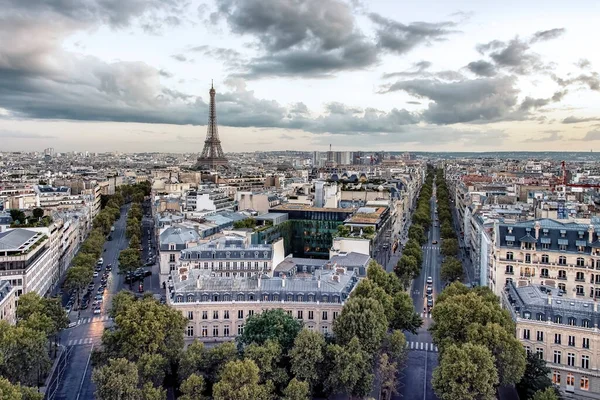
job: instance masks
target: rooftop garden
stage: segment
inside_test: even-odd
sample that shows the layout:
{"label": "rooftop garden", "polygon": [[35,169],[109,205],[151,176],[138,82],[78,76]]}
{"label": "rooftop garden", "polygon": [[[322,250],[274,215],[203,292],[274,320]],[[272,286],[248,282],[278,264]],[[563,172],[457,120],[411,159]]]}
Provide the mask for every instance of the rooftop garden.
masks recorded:
{"label": "rooftop garden", "polygon": [[339,225],[337,228],[337,233],[334,237],[353,238],[359,238],[364,239],[371,240],[375,238],[375,229],[372,227],[365,227],[361,229],[355,228],[345,225]]}

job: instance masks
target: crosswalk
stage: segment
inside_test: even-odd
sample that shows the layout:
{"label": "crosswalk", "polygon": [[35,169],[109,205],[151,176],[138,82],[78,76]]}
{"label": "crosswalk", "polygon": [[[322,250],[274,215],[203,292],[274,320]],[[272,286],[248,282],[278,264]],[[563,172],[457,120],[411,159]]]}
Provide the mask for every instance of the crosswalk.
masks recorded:
{"label": "crosswalk", "polygon": [[84,318],[80,318],[78,324],[87,324],[91,323],[98,322],[106,321],[110,319],[110,316],[106,315],[102,315],[104,316],[90,317]]}
{"label": "crosswalk", "polygon": [[420,314],[421,318],[422,319],[432,319],[432,317],[431,313],[422,313]]}
{"label": "crosswalk", "polygon": [[424,250],[440,250],[440,247],[438,246],[422,246],[420,247]]}
{"label": "crosswalk", "polygon": [[87,338],[73,339],[69,340],[67,344],[68,346],[85,345],[92,344],[93,342],[93,338],[89,337]]}
{"label": "crosswalk", "polygon": [[421,342],[407,341],[406,346],[407,349],[414,350],[425,351],[438,352],[438,347],[433,344],[434,343]]}

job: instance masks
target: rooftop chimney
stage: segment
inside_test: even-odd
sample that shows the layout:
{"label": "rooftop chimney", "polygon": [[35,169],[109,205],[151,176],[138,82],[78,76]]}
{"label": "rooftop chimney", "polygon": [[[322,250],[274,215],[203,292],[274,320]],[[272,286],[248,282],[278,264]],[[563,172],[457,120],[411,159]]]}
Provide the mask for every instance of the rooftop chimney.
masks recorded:
{"label": "rooftop chimney", "polygon": [[548,305],[552,305],[552,293],[550,292],[548,292],[547,301]]}
{"label": "rooftop chimney", "polygon": [[321,286],[321,278],[320,273],[317,279],[317,286],[320,290]]}
{"label": "rooftop chimney", "polygon": [[284,274],[282,274],[282,287],[285,287],[286,277],[286,275]]}
{"label": "rooftop chimney", "polygon": [[261,278],[262,280],[261,275],[263,274],[258,274],[257,283],[258,281],[257,286],[260,290],[261,286]]}

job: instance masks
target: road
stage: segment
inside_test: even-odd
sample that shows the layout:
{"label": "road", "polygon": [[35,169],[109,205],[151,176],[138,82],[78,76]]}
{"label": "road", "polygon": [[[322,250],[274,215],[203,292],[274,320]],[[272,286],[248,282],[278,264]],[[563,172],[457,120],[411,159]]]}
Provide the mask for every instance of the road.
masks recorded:
{"label": "road", "polygon": [[[104,329],[112,324],[108,315],[113,295],[129,285],[124,284],[124,277],[118,273],[118,260],[119,252],[128,246],[128,241],[125,235],[126,217],[130,205],[121,207],[121,217],[114,224],[115,229],[111,235],[113,240],[105,242],[103,254],[104,266],[112,263],[112,271],[109,276],[100,314],[93,314],[92,305],[86,310],[81,310],[80,315],[76,312],[71,312],[71,320],[78,323],[75,327],[67,329],[62,332],[60,339],[62,345],[73,348],[66,371],[57,391],[56,400],[83,400],[93,399],[95,388],[91,380],[92,368],[90,358],[93,348],[99,346]],[[143,250],[142,255],[144,262],[155,251],[148,245],[148,236],[153,246],[153,225],[150,218],[143,221],[142,238]],[[153,288],[159,293],[158,265],[153,265],[152,270],[152,277],[145,278],[144,285],[146,290]],[[99,287],[99,276],[95,280],[95,288]]]}
{"label": "road", "polygon": [[[406,337],[409,351],[406,366],[401,372],[399,381],[398,394],[392,397],[393,399],[424,400],[438,400],[431,385],[432,373],[438,362],[438,349],[434,344],[428,329],[432,322],[430,313],[423,312],[426,305],[426,283],[427,277],[433,277],[433,294],[434,302],[436,297],[442,291],[442,283],[440,277],[441,258],[439,245],[440,239],[439,223],[435,222],[428,232],[428,241],[423,247],[423,263],[421,273],[413,282],[411,289],[411,295],[415,309],[423,317],[423,324],[416,334],[406,333]],[[430,204],[432,221],[436,221],[436,199],[434,190]],[[439,242],[435,245],[433,241]]]}

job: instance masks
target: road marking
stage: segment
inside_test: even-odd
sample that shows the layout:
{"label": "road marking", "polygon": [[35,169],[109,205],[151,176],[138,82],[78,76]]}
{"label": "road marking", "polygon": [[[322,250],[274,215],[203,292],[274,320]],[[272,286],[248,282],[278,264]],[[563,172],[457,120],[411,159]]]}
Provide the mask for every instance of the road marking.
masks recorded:
{"label": "road marking", "polygon": [[410,342],[410,346],[412,350],[414,347],[415,342]]}
{"label": "road marking", "polygon": [[82,387],[85,380],[86,373],[90,363],[91,357],[93,350],[93,344],[92,347],[90,350],[90,352],[82,378],[77,395],[77,396],[76,400],[79,400]]}
{"label": "road marking", "polygon": [[438,347],[433,344],[435,343],[423,342],[407,341],[406,349],[410,348],[410,350],[421,351],[425,351],[438,352]]}
{"label": "road marking", "polygon": [[420,345],[420,349],[423,350],[423,344],[421,341]]}

